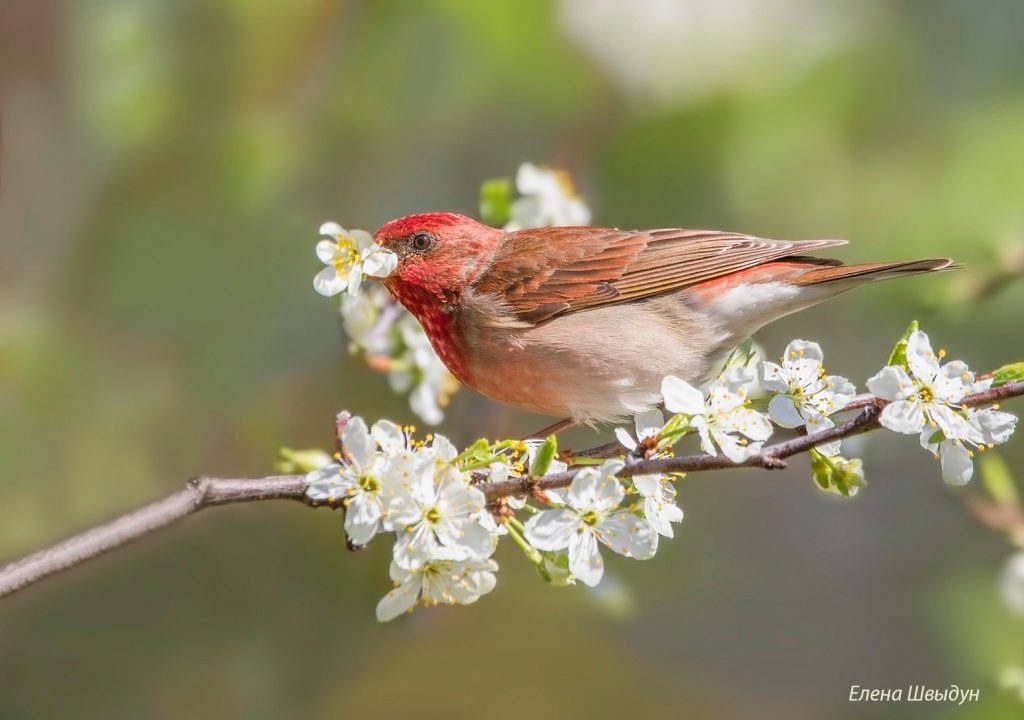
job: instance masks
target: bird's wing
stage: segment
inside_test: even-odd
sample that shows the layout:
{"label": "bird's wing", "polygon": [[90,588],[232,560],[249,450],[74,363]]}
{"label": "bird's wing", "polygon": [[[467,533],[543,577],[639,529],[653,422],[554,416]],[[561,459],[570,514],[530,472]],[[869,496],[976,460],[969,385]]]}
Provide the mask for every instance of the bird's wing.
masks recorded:
{"label": "bird's wing", "polygon": [[500,297],[522,322],[541,323],[562,314],[664,294],[775,260],[797,255],[810,250],[844,244],[843,240],[780,241],[727,232],[677,229],[638,231],[584,227],[554,227],[519,231],[508,235],[496,255],[474,285],[476,292]]}

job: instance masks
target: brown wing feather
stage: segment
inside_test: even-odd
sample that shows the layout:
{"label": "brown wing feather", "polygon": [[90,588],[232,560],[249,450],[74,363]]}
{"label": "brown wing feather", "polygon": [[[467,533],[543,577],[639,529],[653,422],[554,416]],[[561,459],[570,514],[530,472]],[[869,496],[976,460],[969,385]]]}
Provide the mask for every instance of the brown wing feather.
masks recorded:
{"label": "brown wing feather", "polygon": [[779,241],[726,232],[674,229],[643,231],[623,231],[609,228],[559,227],[521,231],[508,235],[498,253],[474,287],[479,293],[500,295],[523,322],[538,323],[563,314],[605,305],[630,301],[674,291],[764,263],[799,254],[804,251],[844,244],[841,240],[798,241]]}

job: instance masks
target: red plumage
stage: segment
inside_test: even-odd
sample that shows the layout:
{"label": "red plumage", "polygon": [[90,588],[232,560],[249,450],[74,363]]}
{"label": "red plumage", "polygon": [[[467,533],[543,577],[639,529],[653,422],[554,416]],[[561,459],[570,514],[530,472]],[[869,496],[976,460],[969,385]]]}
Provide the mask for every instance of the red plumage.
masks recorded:
{"label": "red plumage", "polygon": [[420,321],[443,361],[462,382],[490,398],[537,412],[589,422],[615,420],[657,404],[661,378],[668,373],[699,384],[734,346],[765,324],[871,280],[951,268],[949,259],[847,266],[838,261],[807,256],[808,252],[844,244],[841,240],[781,241],[728,232],[674,229],[635,231],[588,227],[541,228],[507,233],[454,213],[425,213],[388,222],[376,232],[376,241],[399,255],[398,269],[384,284]]}

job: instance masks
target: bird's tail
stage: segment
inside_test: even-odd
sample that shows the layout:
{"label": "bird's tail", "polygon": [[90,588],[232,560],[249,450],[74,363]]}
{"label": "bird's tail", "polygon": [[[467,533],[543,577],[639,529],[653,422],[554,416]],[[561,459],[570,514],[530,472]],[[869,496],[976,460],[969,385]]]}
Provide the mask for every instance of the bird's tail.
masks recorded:
{"label": "bird's tail", "polygon": [[948,258],[936,258],[911,261],[849,265],[834,265],[811,267],[790,282],[800,286],[829,284],[849,280],[857,280],[857,284],[870,281],[887,279],[922,273],[954,270],[962,267]]}

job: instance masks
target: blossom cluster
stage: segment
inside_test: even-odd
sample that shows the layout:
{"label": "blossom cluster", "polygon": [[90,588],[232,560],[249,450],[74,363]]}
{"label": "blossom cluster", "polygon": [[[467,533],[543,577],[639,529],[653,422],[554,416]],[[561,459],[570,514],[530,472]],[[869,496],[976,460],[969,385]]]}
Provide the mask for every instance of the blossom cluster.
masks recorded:
{"label": "blossom cluster", "polygon": [[[559,458],[554,435],[543,441],[479,440],[461,452],[442,434],[415,440],[412,429],[383,420],[370,427],[359,417],[348,420],[341,433],[339,451],[326,466],[321,455],[292,453],[288,457],[300,467],[304,459],[315,466],[305,477],[306,494],[312,502],[344,509],[344,528],[350,545],[363,546],[382,533],[394,539],[390,575],[395,587],[378,603],[377,618],[385,622],[419,605],[472,603],[495,588],[497,565],[493,557],[501,538],[509,538],[535,566],[542,579],[552,584],[597,586],[604,574],[603,548],[624,557],[645,560],[656,555],[660,538],[673,538],[675,525],[684,519],[674,484],[683,474],[643,473],[639,462],[672,456],[679,441],[690,434],[706,454],[741,464],[759,455],[776,428],[797,428],[821,439],[811,451],[811,471],[820,488],[849,497],[865,484],[862,461],[843,457],[833,417],[852,403],[857,391],[848,379],[826,373],[819,344],[794,339],[777,363],[736,352],[706,389],[669,375],[662,382],[663,407],[637,414],[631,427],[614,430],[622,451],[612,459],[591,461],[584,455],[573,455],[569,466]],[[868,388],[885,403],[878,422],[891,431],[920,434],[921,444],[941,459],[944,479],[958,485],[971,478],[973,452],[1008,440],[1017,418],[994,407],[968,408],[963,398],[991,387],[992,377],[978,379],[960,360],[942,364],[925,334],[912,326],[890,358],[890,363],[868,380]],[[554,475],[560,480],[524,496],[488,497],[488,485],[518,478],[534,483]]]}
{"label": "blossom cluster", "polygon": [[945,351],[934,352],[926,334],[913,327],[908,336],[902,353],[898,353],[894,363],[888,365],[867,381],[869,391],[888,402],[879,419],[883,426],[898,433],[918,434],[922,446],[940,460],[943,477],[947,482],[957,485],[965,484],[972,478],[974,453],[1006,442],[1015,429],[1017,417],[995,407],[976,409],[963,405],[962,401],[966,396],[987,390],[992,384],[993,378],[978,379],[963,361],[956,360],[941,364]]}
{"label": "blossom cluster", "polygon": [[[420,325],[380,284],[363,284],[364,277],[383,278],[395,272],[398,256],[376,244],[368,232],[356,229],[347,230],[334,222],[326,222],[320,228],[321,239],[316,244],[316,256],[325,265],[313,279],[314,290],[327,297],[340,296],[340,312],[352,352],[363,354],[371,368],[387,373],[391,389],[398,394],[409,394],[410,409],[427,424],[437,426],[444,420],[444,408],[460,385],[437,355]],[[590,221],[590,209],[576,193],[566,171],[524,163],[518,170],[516,181],[519,198],[502,197],[502,209],[495,221],[509,231],[543,226],[585,224]]]}
{"label": "blossom cluster", "polygon": [[[543,441],[479,440],[461,452],[442,434],[414,440],[413,429],[382,420],[369,427],[362,418],[351,418],[341,431],[338,453],[332,457],[318,451],[283,451],[288,472],[304,471],[306,495],[314,503],[342,509],[348,544],[361,547],[383,533],[392,536],[391,589],[378,603],[377,618],[385,622],[419,605],[472,603],[495,588],[497,565],[493,558],[500,539],[509,538],[535,566],[542,579],[554,585],[599,585],[604,574],[604,551],[639,560],[653,558],[661,538],[674,538],[674,525],[682,521],[675,483],[683,473],[644,472],[643,462],[672,457],[679,442],[689,435],[704,453],[741,465],[757,458],[777,428],[801,432],[816,440],[809,451],[811,475],[820,488],[849,498],[865,486],[863,461],[844,457],[834,417],[845,410],[884,400],[878,423],[894,432],[918,435],[921,446],[939,458],[945,481],[960,485],[972,479],[974,454],[1008,440],[1018,418],[995,407],[970,407],[963,399],[992,387],[996,376],[976,377],[962,361],[945,362],[914,323],[896,346],[887,365],[866,382],[873,396],[857,402],[856,388],[847,378],[826,373],[821,346],[806,340],[792,340],[776,363],[742,348],[734,352],[711,382],[699,388],[673,375],[662,379],[660,406],[635,415],[631,428],[614,429],[621,451],[611,459],[590,460],[586,453],[569,454],[571,466],[559,458],[554,435]],[[430,426],[442,423],[446,402],[459,385],[434,351],[420,324],[378,283],[363,283],[367,277],[386,278],[398,269],[398,256],[375,243],[370,233],[325,222],[315,253],[324,266],[314,279],[314,287],[322,296],[339,296],[344,328],[354,352],[361,352],[373,368],[387,373],[393,391],[409,395],[410,408]],[[563,171],[525,163],[516,174],[516,198],[507,179],[486,182],[481,193],[481,213],[487,223],[510,232],[525,228],[589,223],[591,213]],[[516,479],[516,488],[534,487],[527,497],[492,493],[487,486]],[[1018,580],[1004,580],[1007,596],[1023,607]],[[1008,578],[1024,578],[1024,562],[1018,560]]]}

